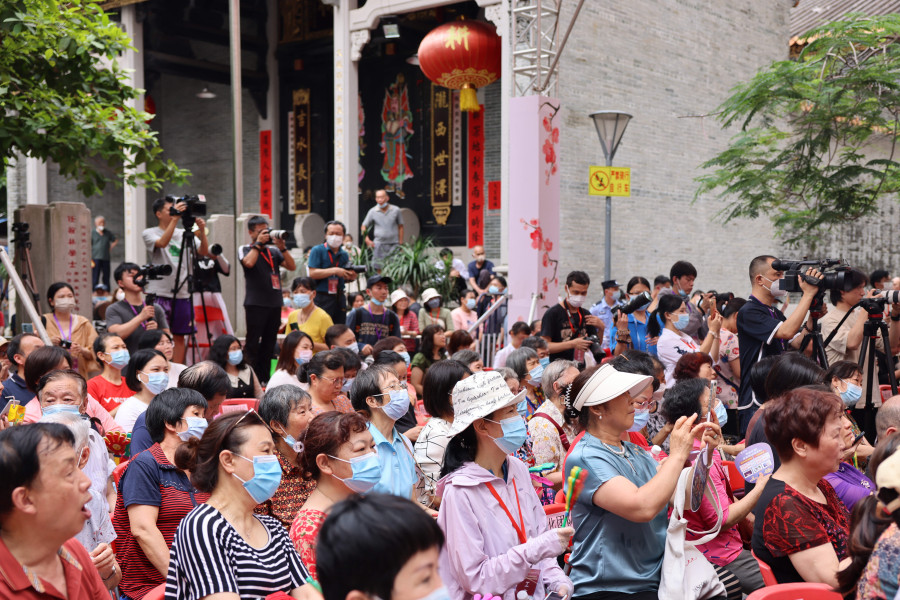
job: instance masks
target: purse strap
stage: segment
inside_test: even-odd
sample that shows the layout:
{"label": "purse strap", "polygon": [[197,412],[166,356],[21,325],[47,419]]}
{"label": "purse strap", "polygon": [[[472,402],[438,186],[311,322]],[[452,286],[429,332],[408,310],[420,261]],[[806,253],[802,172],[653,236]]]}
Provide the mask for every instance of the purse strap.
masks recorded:
{"label": "purse strap", "polygon": [[550,422],[554,426],[558,433],[560,438],[561,443],[563,446],[565,451],[568,451],[570,446],[567,435],[559,424],[549,415],[543,412],[537,412],[532,415],[532,419],[536,417],[540,417]]}
{"label": "purse strap", "polygon": [[[702,536],[695,540],[685,541],[685,543],[693,545],[701,545],[707,543],[718,536],[723,522],[723,516],[722,509],[715,491],[712,487],[711,481],[707,478],[706,486],[704,490],[704,495],[707,496],[716,509],[717,519],[716,523],[713,528],[706,531],[697,532],[689,528],[685,529],[693,535]],[[672,518],[683,519],[685,494],[689,483],[692,479],[694,467],[687,467],[682,470],[677,483],[675,493]],[[703,459],[698,456],[698,461]]]}

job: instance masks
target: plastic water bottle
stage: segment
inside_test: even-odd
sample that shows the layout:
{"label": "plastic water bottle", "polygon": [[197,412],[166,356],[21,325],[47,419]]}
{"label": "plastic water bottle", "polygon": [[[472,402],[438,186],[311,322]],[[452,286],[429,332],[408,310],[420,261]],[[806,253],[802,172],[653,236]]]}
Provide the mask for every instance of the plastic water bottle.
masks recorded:
{"label": "plastic water bottle", "polygon": [[661,447],[657,445],[653,445],[650,451],[651,455],[655,461],[659,463],[661,459],[660,458],[661,453],[662,451]]}

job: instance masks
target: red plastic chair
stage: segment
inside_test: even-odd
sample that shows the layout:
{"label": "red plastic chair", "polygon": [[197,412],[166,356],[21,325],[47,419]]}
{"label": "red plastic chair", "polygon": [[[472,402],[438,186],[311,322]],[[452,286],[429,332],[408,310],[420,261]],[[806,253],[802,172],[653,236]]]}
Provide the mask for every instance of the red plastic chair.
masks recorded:
{"label": "red plastic chair", "polygon": [[725,466],[731,488],[736,498],[740,498],[743,497],[745,488],[745,481],[739,469],[736,465],[734,461],[723,461],[723,465]]}
{"label": "red plastic chair", "polygon": [[554,501],[555,504],[565,504],[565,491],[561,489],[556,494]]}
{"label": "red plastic chair", "polygon": [[765,585],[768,587],[779,585],[770,566],[759,558],[752,550],[751,552],[752,556],[757,561]]}
{"label": "red plastic chair", "polygon": [[880,385],[879,388],[881,396],[882,402],[886,402],[890,398],[893,396],[892,389],[890,385]]}
{"label": "red plastic chair", "polygon": [[232,412],[252,410],[250,409],[256,410],[258,407],[259,400],[255,398],[231,398],[224,401],[220,407],[218,416]]}
{"label": "red plastic chair", "polygon": [[126,460],[115,467],[112,472],[112,476],[114,484],[118,488],[120,480],[130,461]]}
{"label": "red plastic chair", "polygon": [[144,600],[164,600],[165,596],[165,584],[161,584],[154,588],[144,595]]}
{"label": "red plastic chair", "polygon": [[746,600],[842,600],[842,595],[834,591],[829,585],[821,583],[788,583],[786,584],[780,584],[760,589],[750,594]]}

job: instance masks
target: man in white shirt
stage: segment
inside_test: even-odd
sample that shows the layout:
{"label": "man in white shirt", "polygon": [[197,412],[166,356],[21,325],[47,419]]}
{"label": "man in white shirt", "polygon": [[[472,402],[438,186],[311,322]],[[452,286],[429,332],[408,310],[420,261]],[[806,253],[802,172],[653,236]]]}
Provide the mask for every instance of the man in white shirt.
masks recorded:
{"label": "man in white shirt", "polygon": [[509,335],[510,342],[495,354],[492,368],[495,370],[505,367],[507,358],[510,354],[521,346],[522,342],[532,334],[532,330],[528,324],[522,321],[518,321],[512,325]]}

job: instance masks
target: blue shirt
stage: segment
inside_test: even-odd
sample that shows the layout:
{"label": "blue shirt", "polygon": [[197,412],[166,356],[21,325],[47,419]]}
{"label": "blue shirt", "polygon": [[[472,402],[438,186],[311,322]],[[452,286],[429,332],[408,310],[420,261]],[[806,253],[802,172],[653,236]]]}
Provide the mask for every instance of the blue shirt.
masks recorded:
{"label": "blue shirt", "polygon": [[151,447],[154,443],[150,436],[149,432],[146,426],[146,411],[138,416],[132,428],[131,439],[129,452],[130,456],[135,456],[141,452]]}
{"label": "blue shirt", "polygon": [[23,406],[35,398],[35,394],[28,389],[24,379],[15,372],[3,383],[4,397],[13,396]]}
{"label": "blue shirt", "polygon": [[[647,332],[647,326],[646,322],[642,323],[634,317],[634,313],[627,315],[628,323],[628,327],[631,339],[631,344],[634,349],[649,353],[654,356],[657,355],[656,345],[648,345],[646,340]],[[615,351],[617,344],[617,328],[613,328],[612,334],[610,336],[610,350]],[[648,320],[651,317],[647,315]]]}
{"label": "blue shirt", "polygon": [[413,487],[416,483],[418,478],[410,444],[394,427],[392,431],[392,440],[388,441],[370,422],[367,427],[373,437],[376,444],[378,459],[382,469],[381,480],[373,487],[372,492],[397,495],[408,499],[412,497]]}
{"label": "blue shirt", "polygon": [[[325,244],[318,244],[311,249],[307,264],[308,268],[327,269],[334,267],[346,267],[350,262],[348,253],[340,247],[337,252],[327,248]],[[321,293],[328,294],[328,277],[316,280],[316,291]],[[338,294],[344,289],[344,277],[338,277]]]}
{"label": "blue shirt", "polygon": [[637,523],[627,520],[593,504],[594,493],[605,483],[614,477],[623,476],[640,488],[656,475],[656,462],[650,454],[635,444],[624,442],[625,456],[619,456],[589,433],[585,434],[565,462],[567,470],[577,465],[588,472],[583,490],[572,509],[572,517],[574,528],[574,550],[570,559],[571,570],[570,577],[575,587],[575,596],[584,596],[601,592],[635,593],[656,591],[659,587],[668,521],[665,507],[649,523]]}
{"label": "blue shirt", "polygon": [[614,307],[623,305],[618,301],[612,306],[608,305],[604,298],[590,309],[591,314],[600,318],[604,325],[604,332],[602,345],[603,349],[612,348],[610,340],[611,333],[614,329],[614,321],[612,311]]}

